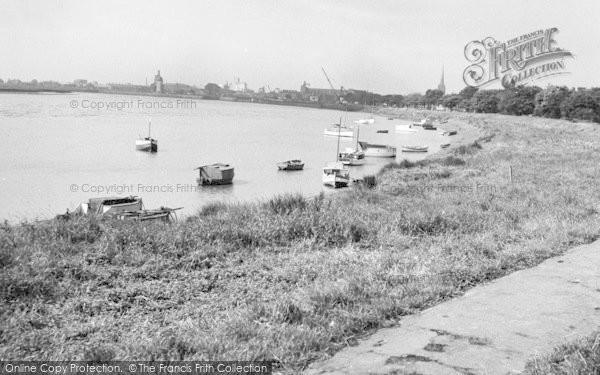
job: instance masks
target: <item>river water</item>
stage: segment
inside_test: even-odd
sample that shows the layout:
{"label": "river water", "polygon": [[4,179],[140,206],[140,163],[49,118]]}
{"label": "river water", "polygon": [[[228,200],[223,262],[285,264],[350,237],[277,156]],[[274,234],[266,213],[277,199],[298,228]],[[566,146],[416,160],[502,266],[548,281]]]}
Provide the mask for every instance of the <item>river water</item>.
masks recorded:
{"label": "river water", "polygon": [[[322,130],[341,120],[349,125],[358,119],[367,117],[365,113],[248,103],[138,96],[77,93],[69,94],[28,94],[0,93],[0,219],[12,222],[50,218],[94,197],[122,195],[141,195],[146,208],[185,207],[177,213],[179,217],[190,215],[207,203],[214,201],[237,202],[266,199],[283,192],[298,192],[306,196],[332,190],[322,185],[322,166],[336,158],[337,138],[324,136]],[[429,144],[429,153],[398,154],[397,159],[421,159],[438,150],[443,138],[436,132],[420,130],[413,134],[395,133],[395,126],[408,123],[375,116],[375,123],[359,127],[361,141],[399,146]],[[235,176],[232,186],[197,187],[195,180],[199,173],[193,168],[215,162],[229,163],[235,167]],[[351,179],[375,173],[392,159],[367,158],[366,165],[351,168]],[[158,152],[154,154],[136,151],[134,145],[138,135],[147,135],[150,120],[152,138],[158,139]],[[304,171],[284,172],[277,170],[276,162],[300,157],[305,163]],[[342,137],[339,148],[354,147],[354,141]],[[385,129],[389,134],[376,133]]]}

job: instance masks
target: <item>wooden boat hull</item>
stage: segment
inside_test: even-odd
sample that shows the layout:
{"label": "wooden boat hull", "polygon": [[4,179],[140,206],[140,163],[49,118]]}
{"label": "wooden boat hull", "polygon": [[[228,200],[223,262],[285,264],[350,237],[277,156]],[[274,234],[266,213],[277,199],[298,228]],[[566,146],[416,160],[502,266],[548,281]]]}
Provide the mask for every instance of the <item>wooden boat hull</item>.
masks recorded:
{"label": "wooden boat hull", "polygon": [[303,170],[304,166],[304,163],[300,161],[285,161],[287,162],[282,162],[277,164],[279,170],[290,171],[294,171]]}
{"label": "wooden boat hull", "polygon": [[445,143],[447,144],[441,144],[440,147],[443,148],[448,148],[450,145],[450,143]]}
{"label": "wooden boat hull", "polygon": [[402,152],[427,152],[428,150],[428,146],[402,146],[401,149]]}
{"label": "wooden boat hull", "polygon": [[134,196],[129,197],[114,197],[92,198],[88,200],[88,202],[81,203],[77,209],[72,214],[108,216],[113,216],[121,212],[143,210],[143,203],[141,198]]}
{"label": "wooden boat hull", "polygon": [[392,158],[396,156],[397,152],[397,148],[389,145],[384,145],[370,144],[366,142],[359,142],[361,148],[364,153],[366,157],[373,157]]}
{"label": "wooden boat hull", "polygon": [[171,222],[176,221],[176,216],[175,211],[182,208],[173,209],[165,207],[161,207],[160,209],[146,210],[127,211],[116,214],[116,218],[120,220],[147,221],[155,221]]}

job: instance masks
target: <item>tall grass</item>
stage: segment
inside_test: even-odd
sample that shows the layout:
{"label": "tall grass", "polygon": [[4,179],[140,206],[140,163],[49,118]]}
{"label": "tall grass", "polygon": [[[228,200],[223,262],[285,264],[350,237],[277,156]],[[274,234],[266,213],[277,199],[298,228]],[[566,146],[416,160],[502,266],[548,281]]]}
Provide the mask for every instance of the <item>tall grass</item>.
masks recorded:
{"label": "tall grass", "polygon": [[[600,236],[598,177],[599,151],[575,146],[599,135],[597,129],[562,121],[459,114],[456,120],[493,137],[468,147],[470,151],[415,163],[401,161],[366,179],[362,186],[332,196],[309,198],[289,194],[250,204],[209,204],[189,219],[171,225],[88,219],[0,226],[0,319],[4,322],[0,337],[0,358],[39,359],[192,359],[278,359],[284,372],[297,372],[311,361],[334,352],[367,331],[396,323],[397,319],[457,295],[472,286],[536,264],[575,245],[589,242]],[[510,164],[515,175],[511,184],[505,172]],[[562,139],[560,144],[545,141],[554,137]]]}
{"label": "tall grass", "polygon": [[600,374],[600,332],[595,332],[590,335],[570,343],[566,343],[556,346],[552,352],[542,356],[531,359],[527,364],[524,374],[529,375],[546,375],[550,374],[557,375],[586,374]]}

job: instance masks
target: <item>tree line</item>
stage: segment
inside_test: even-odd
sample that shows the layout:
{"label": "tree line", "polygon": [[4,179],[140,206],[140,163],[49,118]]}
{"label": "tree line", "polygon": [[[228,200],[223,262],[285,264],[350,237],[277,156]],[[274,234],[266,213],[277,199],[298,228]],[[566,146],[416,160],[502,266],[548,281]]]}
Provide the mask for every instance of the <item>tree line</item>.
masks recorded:
{"label": "tree line", "polygon": [[600,123],[600,88],[568,88],[564,86],[549,86],[545,89],[535,86],[517,86],[509,89],[487,90],[482,90],[472,87],[466,87],[457,94],[444,95],[441,90],[427,90],[425,94],[415,93],[404,95],[386,95],[370,94],[367,104],[394,106],[398,107],[431,108],[442,106],[450,110],[483,113],[499,113],[513,115],[531,115],[543,117],[587,120]]}

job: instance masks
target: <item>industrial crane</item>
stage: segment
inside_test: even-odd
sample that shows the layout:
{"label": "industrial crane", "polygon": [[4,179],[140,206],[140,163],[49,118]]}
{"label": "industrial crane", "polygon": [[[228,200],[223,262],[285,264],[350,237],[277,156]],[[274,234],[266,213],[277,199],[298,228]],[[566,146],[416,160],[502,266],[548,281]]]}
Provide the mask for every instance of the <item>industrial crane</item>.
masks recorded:
{"label": "industrial crane", "polygon": [[[337,91],[337,90],[333,85],[330,79],[325,71],[323,67],[322,66],[322,70],[332,90]],[[342,93],[343,88],[342,87],[339,89],[338,100],[339,102],[343,102]]]}

